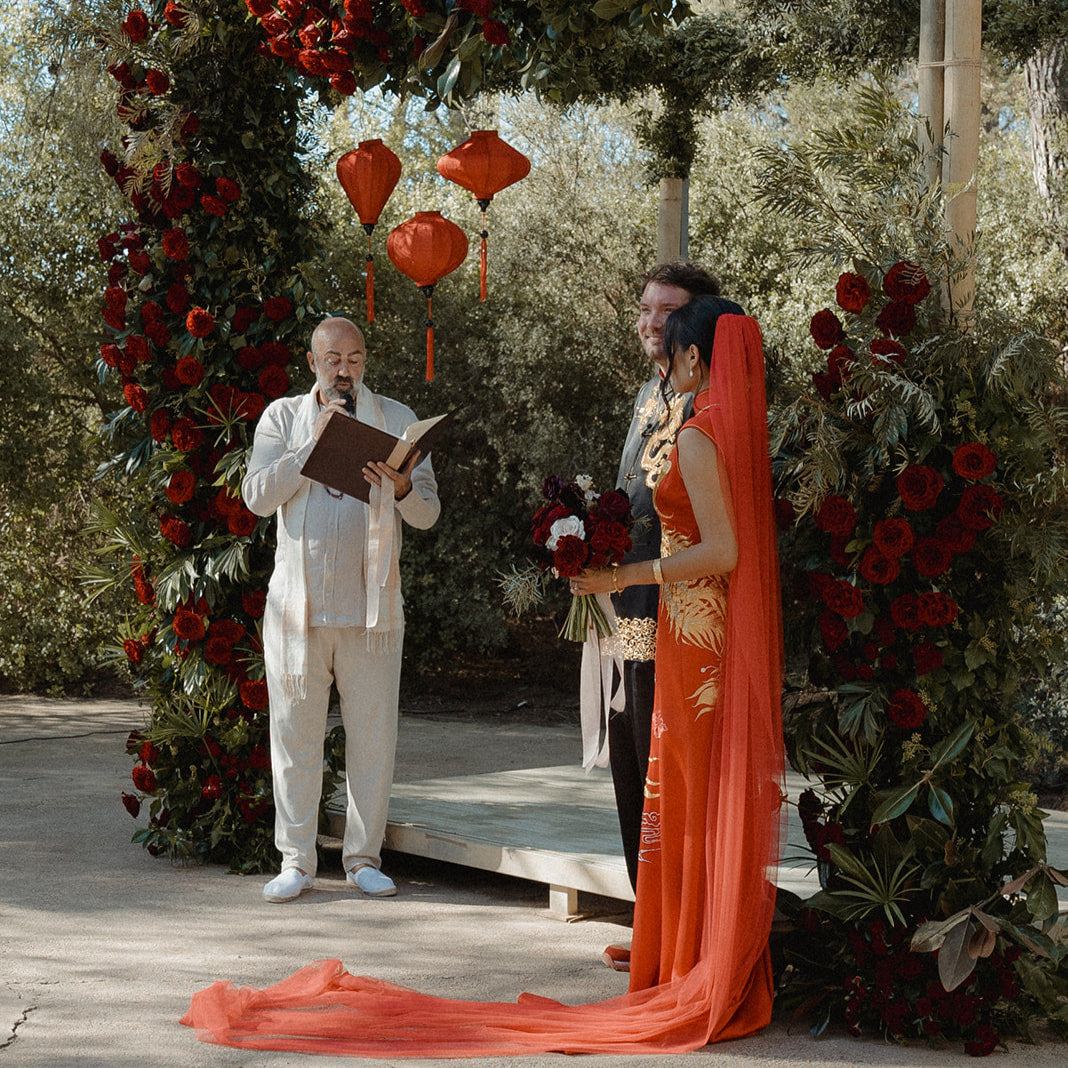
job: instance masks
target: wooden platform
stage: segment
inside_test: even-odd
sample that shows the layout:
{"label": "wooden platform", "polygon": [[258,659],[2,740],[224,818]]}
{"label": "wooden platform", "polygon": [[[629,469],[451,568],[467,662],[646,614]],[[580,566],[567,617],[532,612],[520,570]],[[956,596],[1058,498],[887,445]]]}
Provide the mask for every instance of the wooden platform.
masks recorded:
{"label": "wooden platform", "polygon": [[[577,765],[507,771],[394,784],[384,848],[548,884],[550,912],[562,919],[577,913],[579,891],[630,901],[634,899],[621,850],[610,772],[595,768],[588,776]],[[818,887],[799,846],[801,829],[796,825],[796,810],[792,807],[789,834],[776,884],[806,897]],[[332,835],[343,831],[344,801],[329,806]],[[788,779],[789,794],[794,800],[804,785],[799,777]]]}

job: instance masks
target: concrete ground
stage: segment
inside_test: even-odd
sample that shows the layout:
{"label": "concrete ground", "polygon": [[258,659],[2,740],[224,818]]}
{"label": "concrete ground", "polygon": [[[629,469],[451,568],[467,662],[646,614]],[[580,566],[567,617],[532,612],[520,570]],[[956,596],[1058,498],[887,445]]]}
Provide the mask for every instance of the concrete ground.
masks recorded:
{"label": "concrete ground", "polygon": [[[203,1044],[177,1022],[194,992],[218,978],[265,987],[317,958],[340,957],[349,969],[445,996],[501,1000],[527,990],[574,1002],[603,999],[625,990],[625,978],[599,963],[602,948],[629,935],[596,898],[601,913],[568,925],[548,917],[543,887],[500,876],[390,854],[384,866],[398,881],[399,896],[381,901],[357,897],[347,889],[338,864],[320,872],[315,890],[293,903],[272,906],[261,899],[262,877],[235,877],[219,867],[181,867],[151,857],[128,839],[137,825],[120,805],[120,790],[130,788],[130,761],[122,749],[126,733],[143,722],[133,702],[67,701],[0,696],[0,1063],[36,1068],[96,1065],[114,1068],[352,1064],[346,1059],[243,1051]],[[519,725],[506,720],[403,716],[396,773],[399,780],[574,762],[580,754],[576,727]],[[686,1055],[686,1064],[723,1068],[776,1068],[781,1065],[882,1065],[900,1068],[952,1068],[976,1063],[962,1053],[834,1037],[813,1040],[804,1027],[777,1021],[759,1036]],[[1064,1068],[1066,1047],[1051,1041],[1030,1048],[1016,1043],[987,1063],[1023,1068]],[[663,1058],[533,1056],[485,1059],[478,1064],[535,1066],[663,1064]],[[372,1064],[457,1064],[376,1060]]]}

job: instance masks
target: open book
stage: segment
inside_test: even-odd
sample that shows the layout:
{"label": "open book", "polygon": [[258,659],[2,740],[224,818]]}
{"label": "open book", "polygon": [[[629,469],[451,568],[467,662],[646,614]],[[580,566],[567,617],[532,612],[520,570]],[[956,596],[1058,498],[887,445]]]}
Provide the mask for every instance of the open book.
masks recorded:
{"label": "open book", "polygon": [[425,458],[459,410],[455,409],[446,414],[412,423],[400,438],[388,432],[338,412],[331,416],[301,471],[304,476],[365,502],[369,501],[370,485],[363,476],[363,466],[372,461],[382,461],[397,470],[402,469],[416,450]]}

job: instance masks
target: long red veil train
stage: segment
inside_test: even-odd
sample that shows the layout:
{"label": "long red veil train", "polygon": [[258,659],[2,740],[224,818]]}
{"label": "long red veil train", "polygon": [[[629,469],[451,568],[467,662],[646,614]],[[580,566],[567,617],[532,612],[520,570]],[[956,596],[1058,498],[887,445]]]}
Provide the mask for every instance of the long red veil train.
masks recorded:
{"label": "long red veil train", "polygon": [[781,724],[782,647],[778,567],[768,444],[762,347],[759,326],[749,317],[725,314],[717,321],[710,382],[712,428],[731,499],[740,559],[730,578],[720,705],[712,735],[705,849],[707,891],[701,903],[701,945],[693,967],[654,986],[597,1003],[573,1006],[525,993],[513,1004],[448,1000],[350,973],[337,960],[319,961],[264,991],[220,981],[196,994],[182,1023],[197,1029],[200,1039],[235,1047],[383,1057],[467,1057],[544,1052],[635,1053],[685,1052],[718,1040],[741,1037],[763,1028],[770,1018],[772,990],[767,946],[775,900],[774,874],[778,863],[783,763]]}

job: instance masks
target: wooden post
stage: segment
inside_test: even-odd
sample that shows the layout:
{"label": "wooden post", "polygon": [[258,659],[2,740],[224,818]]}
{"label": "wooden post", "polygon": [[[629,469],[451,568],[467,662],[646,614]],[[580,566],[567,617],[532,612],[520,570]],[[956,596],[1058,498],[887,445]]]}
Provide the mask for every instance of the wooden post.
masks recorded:
{"label": "wooden post", "polygon": [[683,258],[685,241],[683,216],[687,181],[683,179],[661,177],[659,188],[657,247],[657,263],[671,262]]}
{"label": "wooden post", "polygon": [[971,320],[975,293],[974,263],[976,220],[976,189],[981,100],[980,61],[981,37],[981,0],[946,0],[945,97],[945,118],[949,133],[943,175],[946,192],[946,224],[957,251],[964,259],[964,268],[949,280],[948,302],[950,314],[964,326]]}
{"label": "wooden post", "polygon": [[934,150],[942,145],[944,129],[944,60],[946,37],[945,0],[920,0],[920,34],[918,58],[918,77],[919,118],[916,142],[925,157],[925,171],[928,188],[938,185],[942,177],[942,155]]}

